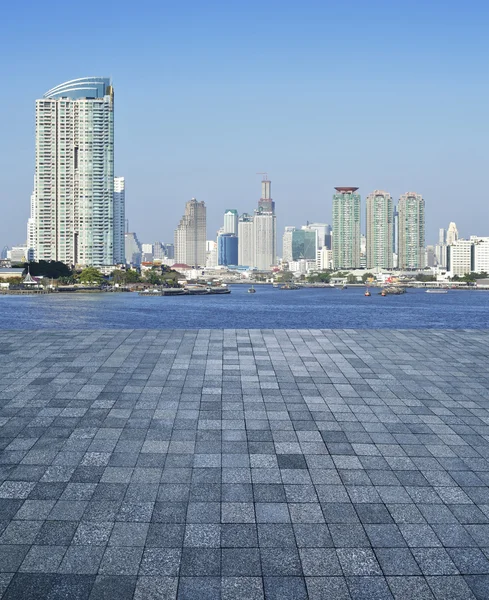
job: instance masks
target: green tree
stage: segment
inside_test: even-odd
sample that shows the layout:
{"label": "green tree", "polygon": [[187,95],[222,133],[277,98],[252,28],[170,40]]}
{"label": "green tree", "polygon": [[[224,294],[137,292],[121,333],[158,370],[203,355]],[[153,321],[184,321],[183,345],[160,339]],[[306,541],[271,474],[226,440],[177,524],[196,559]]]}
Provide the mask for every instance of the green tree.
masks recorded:
{"label": "green tree", "polygon": [[368,272],[362,275],[362,282],[365,283],[370,279],[375,279],[375,277],[372,273]]}
{"label": "green tree", "polygon": [[357,278],[354,274],[350,273],[349,273],[346,280],[347,280],[347,283],[352,284],[358,283],[357,282]]}
{"label": "green tree", "polygon": [[52,279],[57,279],[61,277],[70,277],[72,274],[72,270],[65,264],[59,261],[46,261],[42,260],[38,262],[32,261],[28,263],[24,263],[24,274],[27,274],[28,269],[32,277],[43,276]]}
{"label": "green tree", "polygon": [[121,270],[117,270],[113,271],[112,276],[112,280],[114,284],[119,284],[124,285],[130,283],[136,283],[141,280],[140,276],[136,270],[130,269],[126,270],[128,271]]}
{"label": "green tree", "polygon": [[78,283],[87,284],[91,284],[100,285],[104,280],[103,276],[97,268],[91,267],[87,267],[80,272],[77,276]]}
{"label": "green tree", "polygon": [[436,281],[436,276],[435,276],[431,274],[425,274],[419,273],[415,276],[415,280],[421,282],[429,282]]}
{"label": "green tree", "polygon": [[160,273],[159,273],[155,270],[151,270],[147,272],[145,276],[145,280],[152,285],[160,285],[162,282],[162,277]]}

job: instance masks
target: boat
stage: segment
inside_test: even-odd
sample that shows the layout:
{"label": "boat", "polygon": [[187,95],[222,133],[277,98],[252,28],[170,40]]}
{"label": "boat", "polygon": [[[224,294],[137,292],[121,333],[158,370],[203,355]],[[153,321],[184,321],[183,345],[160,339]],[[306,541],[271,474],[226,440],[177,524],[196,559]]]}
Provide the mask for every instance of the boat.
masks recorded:
{"label": "boat", "polygon": [[247,291],[249,292],[247,293],[256,293],[256,289],[255,291],[253,284]]}
{"label": "boat", "polygon": [[370,297],[371,295],[370,291],[368,290],[366,290],[364,294],[366,297]]}
{"label": "boat", "polygon": [[287,283],[279,288],[282,290],[295,290],[300,289],[299,286],[292,283]]}
{"label": "boat", "polygon": [[427,288],[426,293],[439,294],[447,294],[448,292],[448,290],[444,289],[428,289]]}
{"label": "boat", "polygon": [[387,296],[387,292],[384,290],[382,290],[380,294],[380,295],[384,297]]}
{"label": "boat", "polygon": [[190,284],[185,287],[185,288],[190,295],[192,295],[209,294],[210,292],[209,288],[207,286],[199,284]]}
{"label": "boat", "polygon": [[232,292],[226,284],[210,286],[208,286],[209,293],[214,294],[228,294]]}

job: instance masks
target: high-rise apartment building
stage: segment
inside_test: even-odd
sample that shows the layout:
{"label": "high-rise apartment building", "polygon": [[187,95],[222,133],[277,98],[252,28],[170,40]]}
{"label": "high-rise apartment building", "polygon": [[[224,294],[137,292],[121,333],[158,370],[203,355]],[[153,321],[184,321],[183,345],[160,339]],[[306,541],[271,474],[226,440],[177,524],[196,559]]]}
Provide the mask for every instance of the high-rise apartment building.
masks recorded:
{"label": "high-rise apartment building", "polygon": [[114,91],[109,78],[88,77],[69,81],[53,88],[36,101],[36,149],[34,189],[31,215],[28,227],[29,242],[34,245],[36,260],[58,260],[70,265],[83,265],[102,266],[113,265],[122,258],[124,232],[123,209],[119,200],[116,211],[114,205]]}
{"label": "high-rise apartment building", "polygon": [[399,269],[415,269],[424,268],[425,264],[425,202],[421,195],[413,192],[408,192],[400,197],[398,205],[399,221],[399,238],[398,265]]}
{"label": "high-rise apartment building", "polygon": [[276,264],[276,227],[275,204],[271,197],[271,182],[266,176],[262,181],[262,196],[258,203],[258,208],[254,213],[254,249],[255,267],[260,270],[271,270],[271,267]]}
{"label": "high-rise apartment building", "polygon": [[253,216],[245,213],[239,217],[238,228],[238,262],[240,266],[254,267],[255,263],[254,240],[254,223]]}
{"label": "high-rise apartment building", "polygon": [[393,233],[394,223],[394,218],[393,201],[391,195],[383,191],[377,190],[367,196],[366,203],[366,266],[368,269],[375,268],[382,268],[389,269],[393,268],[393,255],[394,251],[393,246],[394,237]]}
{"label": "high-rise apartment building", "polygon": [[175,261],[179,264],[185,264],[195,267],[204,267],[206,264],[206,207],[204,202],[193,199],[186,203],[185,212],[175,232],[174,242],[175,248]]}
{"label": "high-rise apartment building", "polygon": [[333,263],[335,269],[354,269],[360,267],[360,240],[361,242],[360,225],[361,200],[359,194],[355,193],[358,188],[354,187],[335,187],[337,193],[333,195],[333,235],[332,239]]}
{"label": "high-rise apartment building", "polygon": [[222,233],[238,235],[238,211],[235,209],[226,209],[224,216],[224,222],[223,229]]}
{"label": "high-rise apartment building", "polygon": [[113,206],[114,222],[113,241],[114,247],[114,264],[125,263],[125,177],[114,177],[114,183]]}
{"label": "high-rise apartment building", "polygon": [[292,237],[293,233],[297,229],[293,226],[286,226],[282,239],[282,263],[288,263],[293,260],[292,245]]}

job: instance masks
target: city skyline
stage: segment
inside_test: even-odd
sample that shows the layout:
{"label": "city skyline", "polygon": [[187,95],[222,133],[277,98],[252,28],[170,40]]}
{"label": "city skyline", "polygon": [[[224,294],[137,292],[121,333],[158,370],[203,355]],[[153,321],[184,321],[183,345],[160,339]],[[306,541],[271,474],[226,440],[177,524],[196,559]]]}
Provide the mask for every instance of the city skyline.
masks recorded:
{"label": "city skyline", "polygon": [[[141,239],[170,241],[180,215],[178,205],[194,195],[207,203],[209,230],[216,230],[227,206],[248,206],[256,198],[254,172],[268,170],[274,182],[274,194],[280,205],[277,228],[312,221],[328,221],[331,213],[330,190],[337,184],[354,183],[365,193],[384,188],[395,198],[413,188],[427,198],[426,240],[435,244],[438,229],[455,220],[462,236],[485,234],[482,225],[489,222],[489,204],[486,200],[487,124],[485,101],[489,84],[484,76],[489,8],[483,2],[471,2],[471,11],[415,1],[401,5],[382,2],[340,4],[307,2],[299,9],[291,3],[259,5],[253,2],[240,7],[218,3],[163,7],[150,1],[144,8],[129,5],[118,13],[116,27],[111,7],[88,0],[82,13],[71,5],[49,15],[37,4],[22,12],[20,5],[10,4],[5,8],[5,21],[11,24],[0,41],[5,59],[0,68],[6,92],[3,97],[4,113],[1,182],[0,245],[23,243],[32,187],[34,102],[46,89],[69,79],[94,74],[110,74],[117,89],[116,173],[126,176],[128,218]],[[75,27],[87,32],[83,52],[78,51],[72,32]],[[371,22],[387,28],[389,36],[374,36]],[[479,193],[470,197],[470,211],[466,208],[467,181]],[[342,23],[348,22],[349,44],[344,44]],[[43,29],[43,44],[39,46],[35,32]],[[406,42],[415,30],[416,44]],[[144,97],[152,97],[140,110]]]}

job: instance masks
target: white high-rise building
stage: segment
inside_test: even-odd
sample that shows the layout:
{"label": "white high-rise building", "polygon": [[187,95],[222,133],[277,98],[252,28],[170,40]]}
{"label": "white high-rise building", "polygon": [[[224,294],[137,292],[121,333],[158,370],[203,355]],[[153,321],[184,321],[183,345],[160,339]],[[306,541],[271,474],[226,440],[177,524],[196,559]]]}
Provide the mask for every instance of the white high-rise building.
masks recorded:
{"label": "white high-rise building", "polygon": [[35,213],[35,208],[36,204],[35,199],[35,193],[33,192],[30,198],[30,216],[28,220],[27,227],[27,247],[30,260],[36,260],[36,247],[37,233]]}
{"label": "white high-rise building", "polygon": [[282,239],[283,250],[282,251],[282,263],[289,263],[293,260],[292,243],[292,233],[297,229],[293,226],[286,226]]}
{"label": "white high-rise building", "polygon": [[238,263],[242,266],[255,267],[254,236],[254,221],[251,215],[245,213],[239,217],[238,228]]}
{"label": "white high-rise building", "polygon": [[447,246],[447,269],[450,273],[451,277],[456,276],[463,276],[473,270],[473,247],[474,243],[473,240],[465,240],[459,239]]}
{"label": "white high-rise building", "polygon": [[[36,101],[36,156],[33,205],[29,228],[33,228],[29,236],[29,243],[33,243],[36,260],[58,260],[69,265],[94,266],[98,267],[113,265],[121,256],[124,227],[120,220],[121,213],[120,204],[116,215],[114,207],[114,91],[109,78],[89,77],[74,80],[61,84],[50,90],[40,99]],[[113,244],[116,236],[118,248]],[[114,234],[116,227],[119,234]]]}
{"label": "white high-rise building", "polygon": [[125,263],[125,194],[125,177],[115,177],[114,180],[114,235],[114,264]]}
{"label": "white high-rise building", "polygon": [[449,245],[453,244],[454,242],[458,240],[458,231],[455,223],[454,222],[450,222],[446,235],[446,244]]}
{"label": "white high-rise building", "polygon": [[222,231],[223,234],[229,233],[238,236],[238,211],[235,209],[227,209],[224,214],[224,225]]}
{"label": "white high-rise building", "polygon": [[483,273],[481,272],[489,273],[489,237],[485,237],[471,236],[470,240],[474,243],[474,250],[473,254],[474,258],[473,267],[473,271],[477,273]]}
{"label": "white high-rise building", "polygon": [[194,197],[186,203],[185,212],[175,232],[174,240],[175,246],[175,261],[179,264],[186,264],[193,267],[205,267],[206,263],[206,207],[203,201],[198,202]]}
{"label": "white high-rise building", "polygon": [[393,233],[394,221],[393,201],[391,195],[383,191],[377,190],[367,196],[366,203],[366,266],[368,269],[377,268],[393,269],[393,251],[394,235]]}

